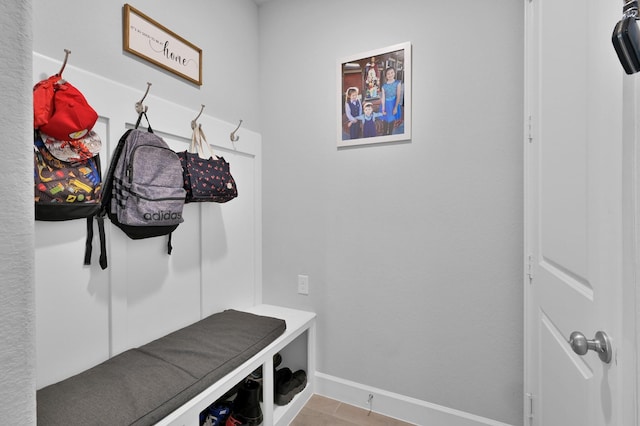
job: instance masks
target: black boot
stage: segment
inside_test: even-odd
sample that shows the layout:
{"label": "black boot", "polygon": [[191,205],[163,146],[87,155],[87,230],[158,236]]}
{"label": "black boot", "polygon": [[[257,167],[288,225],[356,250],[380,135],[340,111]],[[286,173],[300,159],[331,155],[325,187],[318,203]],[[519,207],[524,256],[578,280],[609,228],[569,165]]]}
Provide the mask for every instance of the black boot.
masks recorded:
{"label": "black boot", "polygon": [[231,416],[227,419],[226,426],[235,426],[239,425],[246,426],[257,426],[261,424],[263,420],[263,416],[258,399],[258,393],[260,389],[260,384],[252,380],[246,380],[240,389],[233,403],[233,408]]}
{"label": "black boot", "polygon": [[[250,374],[246,379],[251,380],[258,382],[260,384],[259,397],[259,401],[262,402],[263,394],[262,386],[263,382],[263,375],[262,366],[260,366]],[[273,357],[273,371],[275,377],[276,368],[280,365],[282,361],[282,357],[280,353],[276,353]]]}

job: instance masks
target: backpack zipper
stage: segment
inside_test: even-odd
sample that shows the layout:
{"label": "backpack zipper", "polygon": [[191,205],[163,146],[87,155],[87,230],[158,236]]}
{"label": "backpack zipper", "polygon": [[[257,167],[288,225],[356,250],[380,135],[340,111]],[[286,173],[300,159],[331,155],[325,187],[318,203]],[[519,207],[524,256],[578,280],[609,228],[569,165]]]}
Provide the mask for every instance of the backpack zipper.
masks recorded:
{"label": "backpack zipper", "polygon": [[178,200],[182,200],[185,198],[183,197],[173,197],[153,198],[148,198],[130,190],[128,191],[137,198],[149,201],[165,201]]}

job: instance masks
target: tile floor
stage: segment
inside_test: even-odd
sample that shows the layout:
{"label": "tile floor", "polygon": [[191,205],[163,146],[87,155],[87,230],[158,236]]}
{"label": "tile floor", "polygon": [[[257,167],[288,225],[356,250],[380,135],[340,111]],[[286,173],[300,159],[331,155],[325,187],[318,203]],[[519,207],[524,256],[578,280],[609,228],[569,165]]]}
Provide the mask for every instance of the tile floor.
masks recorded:
{"label": "tile floor", "polygon": [[364,409],[353,406],[322,396],[314,394],[296,417],[290,424],[290,426],[413,426],[413,424],[387,417],[381,415]]}

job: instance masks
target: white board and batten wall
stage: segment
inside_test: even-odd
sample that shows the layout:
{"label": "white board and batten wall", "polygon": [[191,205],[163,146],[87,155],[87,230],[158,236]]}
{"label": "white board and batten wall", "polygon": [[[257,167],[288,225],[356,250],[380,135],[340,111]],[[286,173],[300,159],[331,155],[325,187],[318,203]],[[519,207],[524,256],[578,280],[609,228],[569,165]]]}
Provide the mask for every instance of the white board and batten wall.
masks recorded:
{"label": "white board and batten wall", "polygon": [[[227,203],[196,203],[184,205],[184,221],[172,235],[173,252],[168,256],[166,236],[133,241],[106,219],[108,269],[100,269],[98,258],[100,251],[96,224],[91,266],[83,266],[86,226],[85,220],[61,222],[35,222],[35,239],[37,388],[44,387],[91,367],[127,349],[141,345],[221,310],[249,308],[261,302],[261,135],[241,127],[237,133],[239,140],[232,143],[230,136],[238,124],[225,122],[207,115],[206,103],[220,101],[204,99],[195,102],[192,109],[155,97],[153,83],[144,101],[152,129],[176,151],[186,150],[190,142],[192,120],[199,114],[201,104],[206,104],[203,113],[198,119],[214,152],[228,161],[237,184],[239,197]],[[71,66],[67,65],[62,76],[81,91],[100,117],[94,128],[102,140],[101,163],[104,177],[108,168],[111,154],[123,133],[134,126],[137,118],[135,103],[141,100],[148,83],[141,78],[140,87],[129,87]],[[33,73],[34,83],[59,71],[61,62],[34,52]],[[146,128],[144,117],[141,126]]]}

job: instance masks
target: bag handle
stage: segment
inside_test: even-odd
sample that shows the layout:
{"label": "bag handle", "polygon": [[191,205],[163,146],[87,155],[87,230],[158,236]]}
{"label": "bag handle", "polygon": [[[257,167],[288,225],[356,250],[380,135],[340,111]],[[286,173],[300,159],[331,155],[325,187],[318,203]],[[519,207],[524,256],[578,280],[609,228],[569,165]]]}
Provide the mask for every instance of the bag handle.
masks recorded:
{"label": "bag handle", "polygon": [[153,133],[148,117],[145,111],[141,111],[143,112],[140,112],[137,120],[135,125],[135,129],[139,129],[138,128],[141,122],[141,121],[143,114],[147,122],[148,127],[147,125],[148,132]]}
{"label": "bag handle", "polygon": [[[190,152],[198,154],[200,158],[206,159],[211,158],[215,160],[219,158],[214,154],[213,150],[206,140],[206,137],[202,128],[201,124],[199,124],[193,128],[192,138],[190,148]],[[209,154],[208,157],[205,151],[205,146]]]}

